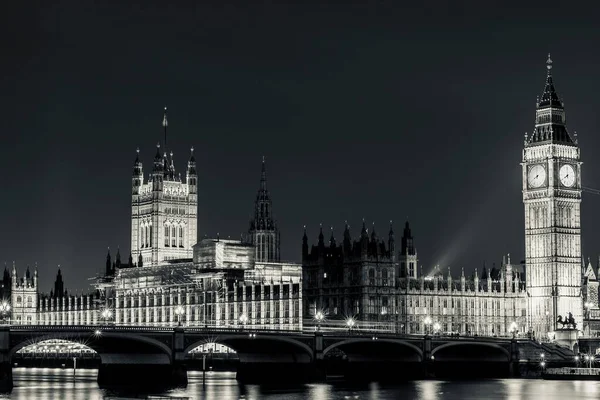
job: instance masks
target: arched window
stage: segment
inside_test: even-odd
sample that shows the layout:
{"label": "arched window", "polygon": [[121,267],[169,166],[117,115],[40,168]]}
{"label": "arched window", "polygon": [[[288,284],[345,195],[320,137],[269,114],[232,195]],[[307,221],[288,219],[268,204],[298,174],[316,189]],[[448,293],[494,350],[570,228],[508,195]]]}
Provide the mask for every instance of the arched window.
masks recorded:
{"label": "arched window", "polygon": [[184,247],[183,236],[183,226],[180,226],[179,229],[179,247]]}
{"label": "arched window", "polygon": [[153,243],[153,238],[152,240],[153,234],[153,229],[151,224],[149,227],[149,247],[152,247]]}
{"label": "arched window", "polygon": [[21,296],[17,296],[17,304],[19,304],[23,301],[22,300]]}
{"label": "arched window", "polygon": [[29,296],[27,298],[27,307],[32,307],[32,298],[33,297]]}
{"label": "arched window", "polygon": [[374,269],[370,269],[368,273],[369,279],[369,284],[370,286],[374,286],[375,284],[375,271]]}
{"label": "arched window", "polygon": [[387,269],[383,269],[382,274],[382,284],[383,286],[387,286],[388,284],[388,273]]}
{"label": "arched window", "polygon": [[170,235],[170,228],[167,224],[165,227],[164,235],[165,241],[165,247],[169,247]]}
{"label": "arched window", "polygon": [[177,247],[177,242],[176,244],[177,236],[177,227],[175,226],[173,226],[171,230],[171,247]]}

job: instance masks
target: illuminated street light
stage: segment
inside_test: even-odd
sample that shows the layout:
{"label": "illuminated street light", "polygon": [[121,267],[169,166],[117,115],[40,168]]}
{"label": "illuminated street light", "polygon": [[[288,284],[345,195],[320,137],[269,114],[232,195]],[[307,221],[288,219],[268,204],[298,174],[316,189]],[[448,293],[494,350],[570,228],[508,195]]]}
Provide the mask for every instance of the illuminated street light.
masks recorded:
{"label": "illuminated street light", "polygon": [[242,314],[239,319],[240,324],[241,322],[242,328],[243,330],[244,325],[247,323],[248,319],[246,315],[247,314]]}
{"label": "illuminated street light", "polygon": [[108,323],[106,322],[112,318],[112,311],[109,309],[104,309],[101,314],[101,315],[103,319],[105,324]]}
{"label": "illuminated street light", "polygon": [[440,323],[437,322],[433,324],[434,333],[439,333],[439,332],[441,328],[441,327]]}
{"label": "illuminated street light", "polygon": [[[101,336],[102,333],[101,330],[98,329],[94,331],[94,335],[97,337]],[[44,347],[47,349],[47,346]]]}
{"label": "illuminated street light", "polygon": [[518,326],[516,322],[514,321],[513,321],[510,326],[509,332],[510,331],[512,333],[513,337],[513,340],[516,336],[516,334],[518,330]]}
{"label": "illuminated street light", "polygon": [[2,301],[4,302],[0,303],[0,313],[3,321],[5,321],[6,316],[7,316],[11,309],[11,308],[10,304],[6,301]]}
{"label": "illuminated street light", "polygon": [[315,314],[315,319],[317,322],[317,329],[319,332],[321,324],[321,323],[324,319],[324,314],[320,311]]}
{"label": "illuminated street light", "polygon": [[180,305],[175,308],[175,313],[177,316],[178,322],[178,326],[181,326],[181,317],[184,313],[184,308]]}
{"label": "illuminated street light", "polygon": [[424,323],[426,327],[426,332],[424,333],[428,334],[429,332],[429,326],[431,325],[432,321],[432,319],[428,316],[424,319]]}
{"label": "illuminated street light", "polygon": [[356,324],[356,322],[353,317],[349,317],[346,321],[346,325],[348,328],[350,332],[354,327]]}

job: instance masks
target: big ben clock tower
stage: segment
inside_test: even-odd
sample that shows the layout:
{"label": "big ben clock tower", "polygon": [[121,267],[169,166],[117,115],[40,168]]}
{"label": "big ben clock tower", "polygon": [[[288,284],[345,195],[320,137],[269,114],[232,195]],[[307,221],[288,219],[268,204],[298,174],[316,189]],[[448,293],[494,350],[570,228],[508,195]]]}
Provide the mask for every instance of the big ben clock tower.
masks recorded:
{"label": "big ben clock tower", "polygon": [[564,105],[556,93],[552,77],[552,60],[548,54],[547,67],[547,76],[544,91],[537,104],[535,127],[531,135],[526,135],[524,144],[522,168],[525,226],[526,277],[528,301],[527,309],[529,326],[539,338],[555,330],[558,316],[566,317],[570,312],[581,327],[583,311],[581,295],[581,230],[580,221],[581,189],[581,172],[580,151],[576,137],[571,135],[566,128]]}

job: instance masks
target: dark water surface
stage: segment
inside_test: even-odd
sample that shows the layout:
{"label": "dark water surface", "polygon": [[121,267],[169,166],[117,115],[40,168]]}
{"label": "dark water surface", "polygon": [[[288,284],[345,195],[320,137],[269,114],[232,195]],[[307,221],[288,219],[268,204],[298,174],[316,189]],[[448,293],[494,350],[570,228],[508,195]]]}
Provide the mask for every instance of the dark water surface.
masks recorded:
{"label": "dark water surface", "polygon": [[207,375],[206,387],[202,383],[202,374],[198,372],[189,372],[189,384],[187,388],[141,393],[143,388],[132,390],[112,390],[100,389],[96,382],[97,370],[78,370],[75,379],[71,370],[40,368],[14,368],[13,373],[15,387],[10,395],[0,395],[0,399],[29,399],[95,400],[119,397],[124,398],[145,398],[149,396],[168,396],[195,399],[212,399],[216,400],[237,399],[280,399],[284,400],[321,399],[349,400],[354,399],[421,399],[425,400],[448,399],[536,399],[551,400],[600,399],[600,381],[546,381],[539,379],[513,379],[466,381],[417,381],[395,385],[374,383],[354,386],[340,383],[323,383],[281,387],[275,387],[271,385],[240,385],[235,379],[235,373],[225,372],[215,372]]}

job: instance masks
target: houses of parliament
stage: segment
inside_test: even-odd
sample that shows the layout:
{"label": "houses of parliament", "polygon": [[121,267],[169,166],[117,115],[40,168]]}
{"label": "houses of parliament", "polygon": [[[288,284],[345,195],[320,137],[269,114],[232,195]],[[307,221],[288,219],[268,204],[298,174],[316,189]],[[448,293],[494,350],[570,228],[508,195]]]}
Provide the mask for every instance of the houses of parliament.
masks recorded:
{"label": "houses of parliament", "polygon": [[254,203],[254,216],[249,223],[247,235],[240,240],[213,238],[198,240],[198,178],[193,147],[187,161],[184,178],[176,172],[173,152],[168,150],[167,135],[168,124],[166,107],[163,117],[164,140],[157,145],[151,170],[146,175],[138,150],[133,166],[131,193],[131,251],[127,262],[122,262],[120,253],[107,255],[104,275],[96,278],[88,295],[73,295],[64,290],[63,278],[59,269],[54,289],[49,295],[38,292],[38,268],[19,277],[16,267],[4,273],[3,294],[12,304],[11,321],[17,324],[91,324],[105,322],[136,325],[235,326],[289,330],[298,330],[315,326],[345,329],[347,320],[353,320],[357,329],[380,330],[411,334],[449,332],[470,335],[532,335],[541,340],[548,340],[555,329],[557,318],[571,314],[585,334],[596,333],[600,323],[600,309],[598,303],[598,264],[584,263],[581,252],[581,156],[577,138],[567,130],[564,104],[553,85],[552,60],[548,55],[544,88],[536,104],[534,129],[524,137],[522,156],[522,200],[524,205],[525,261],[514,263],[507,253],[497,265],[452,277],[451,271],[436,267],[432,273],[424,274],[418,258],[416,227],[405,221],[398,241],[392,222],[379,233],[363,221],[358,231],[345,222],[340,238],[324,229],[303,232],[301,263],[280,262],[280,233],[273,215],[273,203],[267,185],[266,163],[263,157],[258,190]]}

